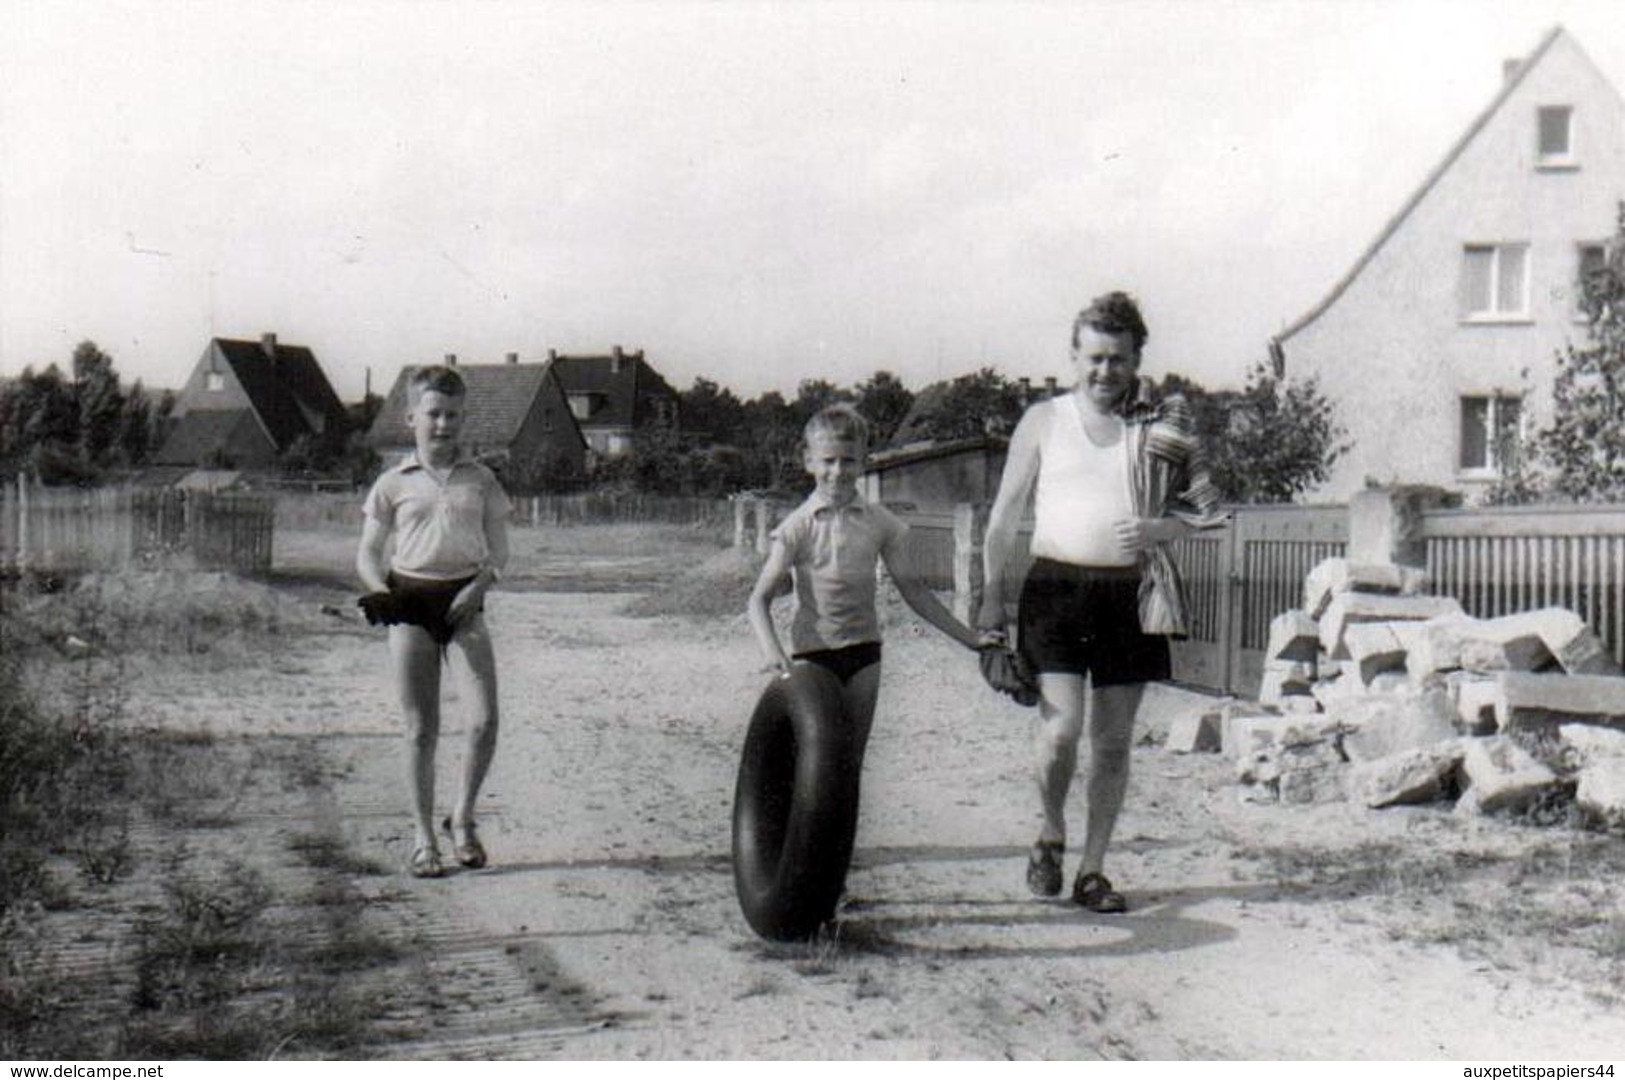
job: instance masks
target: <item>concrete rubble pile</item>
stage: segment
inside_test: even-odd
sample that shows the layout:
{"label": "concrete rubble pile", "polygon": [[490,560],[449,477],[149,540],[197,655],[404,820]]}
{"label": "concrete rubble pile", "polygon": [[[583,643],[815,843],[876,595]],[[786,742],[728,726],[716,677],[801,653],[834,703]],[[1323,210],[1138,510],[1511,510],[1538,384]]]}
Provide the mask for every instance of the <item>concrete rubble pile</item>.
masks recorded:
{"label": "concrete rubble pile", "polygon": [[1303,607],[1280,613],[1271,623],[1258,703],[1233,701],[1179,718],[1169,730],[1169,750],[1221,752],[1235,762],[1245,799],[1300,804],[1350,799],[1375,807],[1453,800],[1458,814],[1515,813],[1571,795],[1588,821],[1625,825],[1625,675],[1579,615],[1554,606],[1485,620],[1468,615],[1455,598],[1427,594],[1426,572],[1410,566],[1332,558],[1315,565],[1304,581]]}

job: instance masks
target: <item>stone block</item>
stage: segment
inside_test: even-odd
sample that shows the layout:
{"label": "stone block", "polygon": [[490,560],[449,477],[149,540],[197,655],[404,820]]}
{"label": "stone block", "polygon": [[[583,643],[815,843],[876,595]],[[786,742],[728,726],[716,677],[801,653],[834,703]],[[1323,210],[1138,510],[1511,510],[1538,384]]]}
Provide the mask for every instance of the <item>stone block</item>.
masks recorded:
{"label": "stone block", "polygon": [[1608,825],[1616,827],[1625,826],[1625,758],[1609,757],[1586,765],[1580,772],[1575,801],[1582,812]]}
{"label": "stone block", "polygon": [[1566,673],[1619,676],[1623,671],[1609,652],[1605,643],[1592,631],[1578,614],[1563,608],[1546,608],[1530,614],[1536,622],[1537,630],[1547,649]]}
{"label": "stone block", "polygon": [[1613,757],[1625,758],[1625,730],[1617,729],[1582,723],[1568,723],[1558,726],[1560,741],[1573,758],[1583,764],[1590,763]]}
{"label": "stone block", "polygon": [[1277,791],[1280,802],[1299,805],[1339,801],[1346,797],[1347,764],[1332,742],[1323,741],[1283,748],[1277,756]]}
{"label": "stone block", "polygon": [[1429,747],[1419,748],[1378,760],[1354,765],[1349,778],[1349,791],[1371,808],[1434,802],[1454,797],[1457,791],[1457,774],[1464,752],[1460,739],[1452,739]]}
{"label": "stone block", "polygon": [[1285,714],[1298,714],[1317,713],[1322,711],[1320,704],[1314,696],[1305,694],[1292,694],[1283,697],[1276,705]]}
{"label": "stone block", "polygon": [[1545,609],[1541,611],[1520,613],[1481,621],[1461,644],[1460,665],[1465,670],[1487,673],[1505,670],[1520,671],[1536,671],[1557,665],[1556,658],[1547,647],[1541,631],[1544,623],[1550,619],[1572,614],[1559,609]]}
{"label": "stone block", "polygon": [[1303,610],[1293,609],[1280,613],[1271,620],[1265,652],[1265,661],[1280,660],[1309,662],[1313,664],[1319,652],[1319,630],[1317,621]]}
{"label": "stone block", "polygon": [[1262,669],[1258,697],[1259,703],[1274,705],[1291,696],[1309,696],[1315,676],[1312,664],[1299,661],[1275,660],[1265,662]]}
{"label": "stone block", "polygon": [[1417,625],[1407,653],[1406,663],[1407,669],[1415,680],[1420,680],[1433,673],[1453,671],[1461,667],[1461,652],[1463,643],[1481,622],[1463,611],[1456,611],[1421,621]]}
{"label": "stone block", "polygon": [[1457,807],[1462,812],[1492,813],[1521,810],[1556,786],[1557,776],[1507,736],[1498,735],[1464,740],[1460,774],[1464,789]]}
{"label": "stone block", "polygon": [[1349,625],[1344,632],[1343,640],[1358,679],[1364,685],[1369,686],[1375,676],[1386,671],[1404,670],[1407,648],[1394,628],[1396,624],[1387,622],[1369,622]]}
{"label": "stone block", "polygon": [[1498,680],[1493,677],[1456,672],[1447,683],[1454,704],[1459,731],[1471,735],[1488,735],[1497,731],[1496,706],[1500,694]]}
{"label": "stone block", "polygon": [[1420,621],[1461,610],[1460,603],[1451,597],[1413,596],[1395,596],[1361,593],[1345,593],[1335,597],[1319,620],[1321,646],[1333,659],[1346,659],[1350,656],[1344,640],[1348,626],[1362,623],[1403,621]]}
{"label": "stone block", "polygon": [[1334,739],[1338,733],[1337,724],[1321,714],[1303,715],[1283,715],[1275,713],[1254,713],[1250,715],[1234,715],[1223,721],[1222,736],[1224,754],[1234,760],[1243,761],[1262,751],[1273,752],[1283,747],[1307,744]]}
{"label": "stone block", "polygon": [[1189,712],[1172,718],[1164,748],[1173,753],[1193,753],[1218,752],[1221,748],[1221,736],[1218,711],[1201,713]]}
{"label": "stone block", "polygon": [[1377,695],[1371,694],[1338,702],[1323,714],[1325,720],[1337,727],[1342,752],[1352,761],[1375,761],[1407,751],[1436,745],[1455,737],[1455,714],[1446,694],[1441,688],[1422,691],[1409,689],[1403,693]]}
{"label": "stone block", "polygon": [[1503,732],[1548,726],[1570,721],[1598,724],[1611,727],[1625,727],[1625,678],[1611,676],[1513,672],[1498,673],[1495,713],[1498,730]]}
{"label": "stone block", "polygon": [[1427,573],[1419,568],[1402,566],[1389,563],[1370,563],[1350,562],[1347,558],[1333,557],[1321,561],[1306,574],[1304,586],[1304,610],[1312,618],[1319,619],[1335,596],[1350,592],[1402,595],[1418,594],[1424,591],[1427,583]]}

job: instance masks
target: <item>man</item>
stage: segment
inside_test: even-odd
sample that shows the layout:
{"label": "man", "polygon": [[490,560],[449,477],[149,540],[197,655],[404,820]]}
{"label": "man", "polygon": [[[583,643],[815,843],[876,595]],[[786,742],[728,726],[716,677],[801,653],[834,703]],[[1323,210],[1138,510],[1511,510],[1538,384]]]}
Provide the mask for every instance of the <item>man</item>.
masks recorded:
{"label": "man", "polygon": [[1123,913],[1128,904],[1103,871],[1104,857],[1126,790],[1134,721],[1145,683],[1170,676],[1169,636],[1183,636],[1186,629],[1180,585],[1166,547],[1193,529],[1221,524],[1216,493],[1200,466],[1187,409],[1177,397],[1154,408],[1143,399],[1138,373],[1147,330],[1134,299],[1115,291],[1096,298],[1073,322],[1071,360],[1074,389],[1028,408],[1013,435],[984,544],[985,588],[977,623],[988,643],[1005,637],[1006,569],[1029,495],[1035,498],[1034,561],[1019,595],[1017,649],[1038,676],[1037,779],[1044,821],[1029,858],[1027,881],[1035,896],[1052,897],[1061,893],[1066,839],[1065,807],[1085,726],[1089,733],[1085,840],[1071,898],[1089,911]]}

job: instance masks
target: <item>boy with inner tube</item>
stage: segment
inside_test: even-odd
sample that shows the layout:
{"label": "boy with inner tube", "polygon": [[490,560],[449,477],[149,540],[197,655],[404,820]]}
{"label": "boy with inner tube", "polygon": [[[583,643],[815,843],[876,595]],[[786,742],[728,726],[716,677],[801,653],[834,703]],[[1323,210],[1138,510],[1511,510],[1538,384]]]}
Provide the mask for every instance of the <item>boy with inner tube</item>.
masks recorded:
{"label": "boy with inner tube", "polygon": [[[379,477],[364,501],[364,526],[357,557],[357,571],[368,592],[359,602],[370,623],[387,625],[391,673],[406,721],[407,773],[414,819],[415,845],[408,866],[413,877],[437,878],[446,872],[433,823],[436,752],[440,728],[441,661],[457,665],[471,706],[460,792],[451,815],[443,823],[459,865],[473,870],[485,866],[488,857],[475,828],[474,803],[494,756],[498,727],[497,678],[492,644],[483,615],[484,597],[508,561],[508,500],[493,471],[465,455],[458,442],[465,415],[466,385],[452,367],[432,366],[415,370],[409,378],[407,420],[417,445],[414,453]],[[385,552],[391,538],[395,545],[386,569]]]}
{"label": "boy with inner tube", "polygon": [[[872,724],[880,681],[881,638],[876,607],[876,567],[882,561],[906,603],[930,624],[972,650],[977,647],[976,635],[944,608],[909,563],[901,541],[909,526],[884,507],[865,501],[856,490],[869,443],[867,421],[852,407],[834,404],[816,413],[804,427],[804,466],[815,482],[815,491],[771,533],[771,547],[747,606],[750,624],[769,669],[787,674],[793,663],[816,664],[832,672],[841,684],[845,715],[851,725],[860,764]],[[770,615],[771,601],[793,589],[798,600],[790,631],[791,651],[786,654]]]}

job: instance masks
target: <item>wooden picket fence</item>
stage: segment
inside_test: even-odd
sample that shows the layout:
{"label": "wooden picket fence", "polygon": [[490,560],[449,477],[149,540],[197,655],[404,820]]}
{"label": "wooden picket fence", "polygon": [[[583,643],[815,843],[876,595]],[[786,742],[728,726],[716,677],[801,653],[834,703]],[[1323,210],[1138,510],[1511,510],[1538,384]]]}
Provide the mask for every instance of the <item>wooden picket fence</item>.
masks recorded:
{"label": "wooden picket fence", "polygon": [[275,513],[271,497],[241,493],[214,493],[173,489],[100,488],[96,489],[46,488],[17,481],[0,488],[0,573],[85,571],[163,565],[182,560],[198,568],[257,573],[271,570]]}

